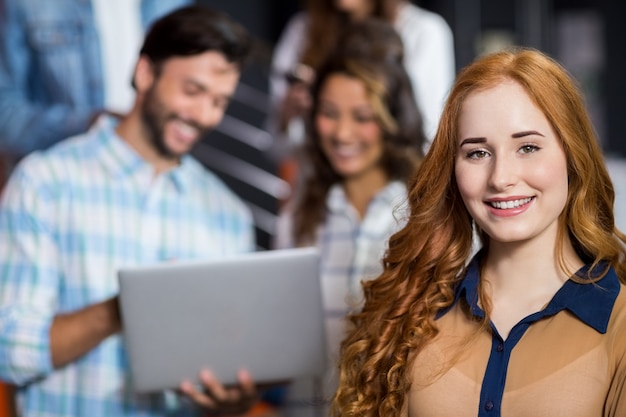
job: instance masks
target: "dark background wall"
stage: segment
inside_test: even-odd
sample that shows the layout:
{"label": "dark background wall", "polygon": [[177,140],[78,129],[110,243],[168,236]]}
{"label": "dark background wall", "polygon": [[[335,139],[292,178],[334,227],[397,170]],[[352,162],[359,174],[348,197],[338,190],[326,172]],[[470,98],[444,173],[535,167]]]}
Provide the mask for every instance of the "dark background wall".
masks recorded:
{"label": "dark background wall", "polygon": [[[442,15],[454,33],[457,70],[471,62],[477,55],[508,45],[522,45],[534,47],[550,54],[562,63],[580,83],[603,149],[607,155],[626,157],[626,105],[623,100],[626,95],[626,54],[622,44],[626,36],[626,26],[622,21],[626,13],[626,2],[615,0],[419,0],[414,3]],[[196,0],[229,13],[249,29],[256,39],[258,52],[250,66],[243,73],[241,87],[226,115],[233,116],[206,138],[196,152],[196,156],[224,179],[226,183],[251,204],[255,216],[259,248],[270,248],[279,199],[290,192],[276,173],[276,167],[268,156],[267,145],[272,139],[263,129],[268,110],[267,89],[272,50],[289,18],[300,9],[298,0]]]}
{"label": "dark background wall", "polygon": [[[511,43],[532,46],[547,52],[560,59],[562,53],[570,48],[560,36],[559,31],[579,17],[599,26],[601,37],[597,43],[588,47],[597,48],[602,62],[596,64],[595,73],[580,76],[594,78],[581,80],[586,94],[592,96],[592,111],[604,148],[607,152],[626,156],[626,141],[623,137],[626,127],[626,111],[623,99],[626,95],[626,55],[623,44],[626,34],[623,18],[626,14],[626,2],[615,0],[421,0],[413,2],[440,14],[449,22],[455,36],[457,69],[472,61],[479,52],[481,40],[487,43],[497,42],[497,36],[509,35]],[[230,13],[251,30],[265,46],[267,60],[275,42],[288,18],[299,9],[300,2],[296,0],[271,0],[253,1],[231,0],[198,0]],[[578,68],[571,68],[574,75],[579,77]],[[566,68],[570,57],[564,56]],[[585,22],[580,27],[587,27]],[[258,85],[264,87],[262,81]]]}

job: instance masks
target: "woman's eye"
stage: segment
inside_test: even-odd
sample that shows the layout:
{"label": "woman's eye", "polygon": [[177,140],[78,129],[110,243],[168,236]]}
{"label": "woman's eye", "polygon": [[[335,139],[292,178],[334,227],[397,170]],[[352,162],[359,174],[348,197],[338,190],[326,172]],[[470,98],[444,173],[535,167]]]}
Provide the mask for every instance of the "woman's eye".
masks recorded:
{"label": "woman's eye", "polygon": [[489,155],[486,151],[478,149],[478,150],[469,151],[466,155],[467,158],[472,159],[482,159],[488,156]]}
{"label": "woman's eye", "polygon": [[337,119],[337,115],[333,113],[319,113],[318,116],[319,117],[326,119],[332,120],[336,120]]}
{"label": "woman's eye", "polygon": [[318,109],[317,114],[318,117],[322,117],[330,119],[334,119],[338,117],[337,112],[330,109]]}
{"label": "woman's eye", "polygon": [[530,145],[523,145],[520,149],[520,153],[524,154],[528,154],[536,152],[538,149],[539,151],[539,147],[532,145],[528,144]]}
{"label": "woman's eye", "polygon": [[371,115],[357,115],[353,118],[359,123],[369,123],[375,121],[375,117]]}

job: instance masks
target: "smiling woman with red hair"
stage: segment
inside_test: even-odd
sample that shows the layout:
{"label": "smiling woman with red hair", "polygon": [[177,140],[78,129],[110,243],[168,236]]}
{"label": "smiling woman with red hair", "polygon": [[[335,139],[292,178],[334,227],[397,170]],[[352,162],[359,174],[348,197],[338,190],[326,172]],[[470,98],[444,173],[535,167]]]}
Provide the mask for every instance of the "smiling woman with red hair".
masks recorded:
{"label": "smiling woman with red hair", "polygon": [[[410,215],[406,226],[392,237],[384,261],[384,271],[377,279],[364,282],[365,308],[349,317],[353,327],[342,345],[340,385],[333,402],[334,417],[545,416],[626,416],[626,251],[626,236],[615,227],[613,212],[614,192],[596,137],[575,82],[558,63],[536,50],[518,49],[482,57],[461,72],[448,98],[433,146],[415,176],[409,192]],[[484,247],[471,259],[473,229],[480,233]]]}

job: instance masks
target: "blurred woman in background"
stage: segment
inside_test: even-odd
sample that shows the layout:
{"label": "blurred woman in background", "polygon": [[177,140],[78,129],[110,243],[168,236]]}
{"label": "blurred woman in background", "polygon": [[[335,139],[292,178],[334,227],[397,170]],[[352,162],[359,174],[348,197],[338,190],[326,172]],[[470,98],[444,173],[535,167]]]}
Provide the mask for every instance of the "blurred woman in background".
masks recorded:
{"label": "blurred woman in background", "polygon": [[[360,281],[378,276],[382,269],[381,261],[388,237],[403,225],[403,210],[394,211],[406,200],[407,181],[415,172],[422,158],[422,146],[425,140],[419,114],[402,60],[403,52],[401,39],[389,24],[379,19],[369,19],[350,26],[335,52],[326,63],[321,65],[312,88],[312,109],[307,140],[302,157],[307,168],[301,188],[280,215],[276,246],[280,248],[315,245],[321,250],[321,280],[326,318],[327,341],[331,364],[336,365],[339,344],[344,335],[344,319],[347,312],[360,306]],[[326,389],[322,395],[328,398],[336,384],[336,373],[321,385]]]}
{"label": "blurred woman in background", "polygon": [[[452,32],[442,17],[404,0],[307,0],[304,11],[293,16],[286,26],[274,50],[270,88],[271,110],[267,128],[275,137],[275,155],[278,160],[290,162],[291,151],[302,144],[305,135],[304,120],[311,109],[312,102],[310,88],[321,65],[328,59],[349,23],[372,17],[381,19],[392,25],[399,35],[404,46],[404,63],[423,122],[422,127],[426,140],[423,145],[426,152],[435,133],[443,103],[455,77],[454,45]],[[282,175],[294,184],[294,172]]]}

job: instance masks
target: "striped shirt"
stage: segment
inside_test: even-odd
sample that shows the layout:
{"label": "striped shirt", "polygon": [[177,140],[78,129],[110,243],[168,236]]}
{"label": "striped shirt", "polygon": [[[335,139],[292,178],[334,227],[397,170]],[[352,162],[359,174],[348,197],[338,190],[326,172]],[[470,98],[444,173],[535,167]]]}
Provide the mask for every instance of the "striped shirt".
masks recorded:
{"label": "striped shirt", "polygon": [[136,396],[130,390],[127,359],[121,336],[112,336],[76,362],[57,370],[52,369],[49,340],[50,325],[55,315],[77,310],[115,295],[118,291],[116,272],[119,267],[186,259],[207,259],[250,251],[254,249],[254,231],[249,211],[225,185],[190,156],[185,156],[176,168],[155,177],[153,167],[142,159],[114,132],[115,119],[103,116],[89,132],[62,142],[49,150],[31,154],[17,168],[4,191],[0,207],[0,378],[20,385],[18,400],[24,417],[42,416],[148,416],[167,415],[165,394]]}

